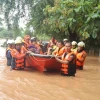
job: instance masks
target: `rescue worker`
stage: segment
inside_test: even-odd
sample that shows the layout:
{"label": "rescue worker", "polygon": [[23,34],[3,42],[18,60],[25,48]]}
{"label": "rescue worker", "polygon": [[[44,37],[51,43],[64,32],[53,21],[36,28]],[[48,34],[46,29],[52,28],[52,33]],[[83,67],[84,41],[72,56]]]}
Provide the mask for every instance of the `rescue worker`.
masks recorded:
{"label": "rescue worker", "polygon": [[22,38],[22,37],[19,36],[15,39],[18,40],[22,41],[22,46],[23,50],[27,52],[29,50],[27,50],[25,42]]}
{"label": "rescue worker", "polygon": [[11,62],[12,58],[11,53],[12,49],[14,49],[14,40],[8,40],[7,43],[8,47],[6,51],[7,64],[7,66],[11,66]]}
{"label": "rescue worker", "polygon": [[15,42],[16,41],[12,40],[12,49],[16,48],[15,47]]}
{"label": "rescue worker", "polygon": [[77,50],[77,42],[76,41],[72,41],[72,47],[71,51],[74,52],[78,51]]}
{"label": "rescue worker", "polygon": [[11,68],[14,69],[21,70],[19,69],[24,69],[24,60],[26,53],[27,52],[23,49],[22,45],[22,41],[20,39],[16,39],[18,40],[15,40],[15,50],[14,48],[11,52],[12,57]]}
{"label": "rescue worker", "polygon": [[62,55],[65,51],[65,49],[63,41],[59,41],[58,43],[57,41],[57,47],[53,53],[53,55],[58,56],[62,56]]}
{"label": "rescue worker", "polygon": [[82,70],[83,70],[84,62],[86,58],[87,55],[85,51],[84,52],[85,44],[84,42],[80,42],[79,41],[78,46],[76,53],[76,65],[77,69]]}
{"label": "rescue worker", "polygon": [[64,45],[68,42],[68,39],[64,38],[66,39],[63,39]]}
{"label": "rescue worker", "polygon": [[61,71],[61,75],[68,76],[75,76],[76,70],[76,57],[74,53],[72,51],[71,53],[72,44],[69,42],[68,41],[65,45],[65,53],[63,53],[63,54],[61,58],[61,59],[56,56],[55,55],[55,59],[59,62],[62,63]]}

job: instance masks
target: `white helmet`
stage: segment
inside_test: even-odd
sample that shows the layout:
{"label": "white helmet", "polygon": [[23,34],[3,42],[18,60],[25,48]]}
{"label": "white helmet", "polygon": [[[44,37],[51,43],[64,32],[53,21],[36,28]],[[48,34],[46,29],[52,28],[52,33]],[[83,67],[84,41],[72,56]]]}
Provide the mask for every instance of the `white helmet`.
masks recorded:
{"label": "white helmet", "polygon": [[23,42],[19,39],[16,39],[15,42],[15,44],[21,44]]}
{"label": "white helmet", "polygon": [[31,40],[37,40],[37,37],[31,37]]}
{"label": "white helmet", "polygon": [[7,44],[11,44],[11,40],[9,40],[8,39]]}
{"label": "white helmet", "polygon": [[83,47],[85,47],[85,43],[82,41],[78,43],[78,46]]}
{"label": "white helmet", "polygon": [[17,40],[21,40],[22,42],[22,37],[19,36],[15,39]]}
{"label": "white helmet", "polygon": [[31,39],[37,38],[35,37],[31,37]]}
{"label": "white helmet", "polygon": [[77,45],[77,42],[76,41],[72,41],[72,45]]}
{"label": "white helmet", "polygon": [[68,41],[68,39],[63,39],[63,41]]}
{"label": "white helmet", "polygon": [[15,41],[13,40],[11,40],[11,44],[15,44]]}

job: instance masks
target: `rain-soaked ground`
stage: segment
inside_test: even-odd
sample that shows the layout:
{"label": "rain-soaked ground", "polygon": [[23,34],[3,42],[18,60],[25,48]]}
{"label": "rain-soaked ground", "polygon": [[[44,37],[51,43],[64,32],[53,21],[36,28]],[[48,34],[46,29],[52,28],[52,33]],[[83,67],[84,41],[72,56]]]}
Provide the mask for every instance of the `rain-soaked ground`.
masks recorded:
{"label": "rain-soaked ground", "polygon": [[6,67],[6,61],[4,56],[5,54],[5,50],[2,48],[0,48],[0,100],[100,100],[100,58],[98,57],[87,57],[83,71],[77,71],[76,77],[64,77],[62,76],[58,73],[40,73],[37,71],[29,69],[30,70],[20,71],[14,71],[16,70],[10,71],[10,69],[7,65]]}

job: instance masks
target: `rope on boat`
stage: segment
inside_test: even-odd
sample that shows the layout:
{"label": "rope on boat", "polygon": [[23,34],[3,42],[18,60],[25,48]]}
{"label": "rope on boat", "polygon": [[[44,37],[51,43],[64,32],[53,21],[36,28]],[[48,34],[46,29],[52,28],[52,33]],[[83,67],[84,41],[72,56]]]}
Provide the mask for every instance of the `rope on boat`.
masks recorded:
{"label": "rope on boat", "polygon": [[[36,64],[42,68],[42,66],[32,59],[30,55],[31,60],[36,63]],[[46,68],[44,68],[43,71],[46,71]]]}
{"label": "rope on boat", "polygon": [[[49,59],[45,60],[40,60],[36,59],[36,58],[33,54],[32,57],[37,61],[44,61],[45,62],[52,59],[53,58],[55,57],[53,56],[52,55]],[[32,55],[28,55],[30,56]]]}
{"label": "rope on boat", "polygon": [[32,61],[39,65],[41,68],[41,65],[36,62],[32,59],[30,55],[29,55]]}

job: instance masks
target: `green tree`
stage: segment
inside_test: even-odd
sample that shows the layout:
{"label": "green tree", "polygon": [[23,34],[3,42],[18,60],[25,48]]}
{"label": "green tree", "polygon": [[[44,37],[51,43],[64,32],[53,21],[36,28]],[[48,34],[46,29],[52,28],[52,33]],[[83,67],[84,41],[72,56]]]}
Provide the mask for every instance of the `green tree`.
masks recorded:
{"label": "green tree", "polygon": [[[10,32],[14,30],[17,32],[13,32],[14,35],[12,36],[16,36],[19,32],[19,21],[22,17],[23,18],[27,17],[26,15],[27,15],[26,13],[30,13],[28,15],[28,21],[29,20],[27,25],[27,29],[26,30],[29,28],[31,27],[29,26],[33,26],[33,27],[35,31],[35,33],[44,33],[44,28],[46,28],[42,26],[43,21],[45,18],[44,14],[43,13],[43,9],[47,6],[45,5],[49,5],[53,6],[54,2],[54,0],[0,0],[0,4],[3,12],[5,16],[5,21],[7,25],[9,33],[12,33]],[[18,29],[18,33],[17,31]],[[26,32],[25,34],[27,34]]]}
{"label": "green tree", "polygon": [[[39,34],[43,34],[44,33],[44,34],[48,32],[48,29],[47,26],[45,27],[45,25],[43,25],[43,21],[45,19],[45,15],[44,15],[43,10],[47,5],[54,6],[54,0],[37,0],[36,4],[33,5],[33,6],[31,7],[31,20],[29,21],[28,25],[26,25],[30,27],[30,24],[33,27],[35,34],[38,34],[39,33]],[[46,28],[46,29],[45,28]]]}
{"label": "green tree", "polygon": [[72,42],[72,40],[78,40],[76,41],[83,40],[84,40],[90,37],[91,35],[94,38],[98,38],[100,30],[100,24],[99,26],[100,20],[100,1],[98,0],[55,0],[55,4],[54,7],[49,6],[49,5],[44,9],[44,13],[46,17],[44,21],[45,23],[43,24],[48,25],[50,26],[50,30],[54,30],[58,35],[58,36],[65,37],[65,36],[69,38]]}
{"label": "green tree", "polygon": [[28,13],[28,11],[32,5],[35,0],[0,0],[0,8],[2,12],[3,13],[5,18],[4,19],[7,26],[8,31],[9,35],[10,36],[14,38],[18,35],[22,35],[21,34],[19,26],[19,20],[22,18],[26,17],[26,13]]}

